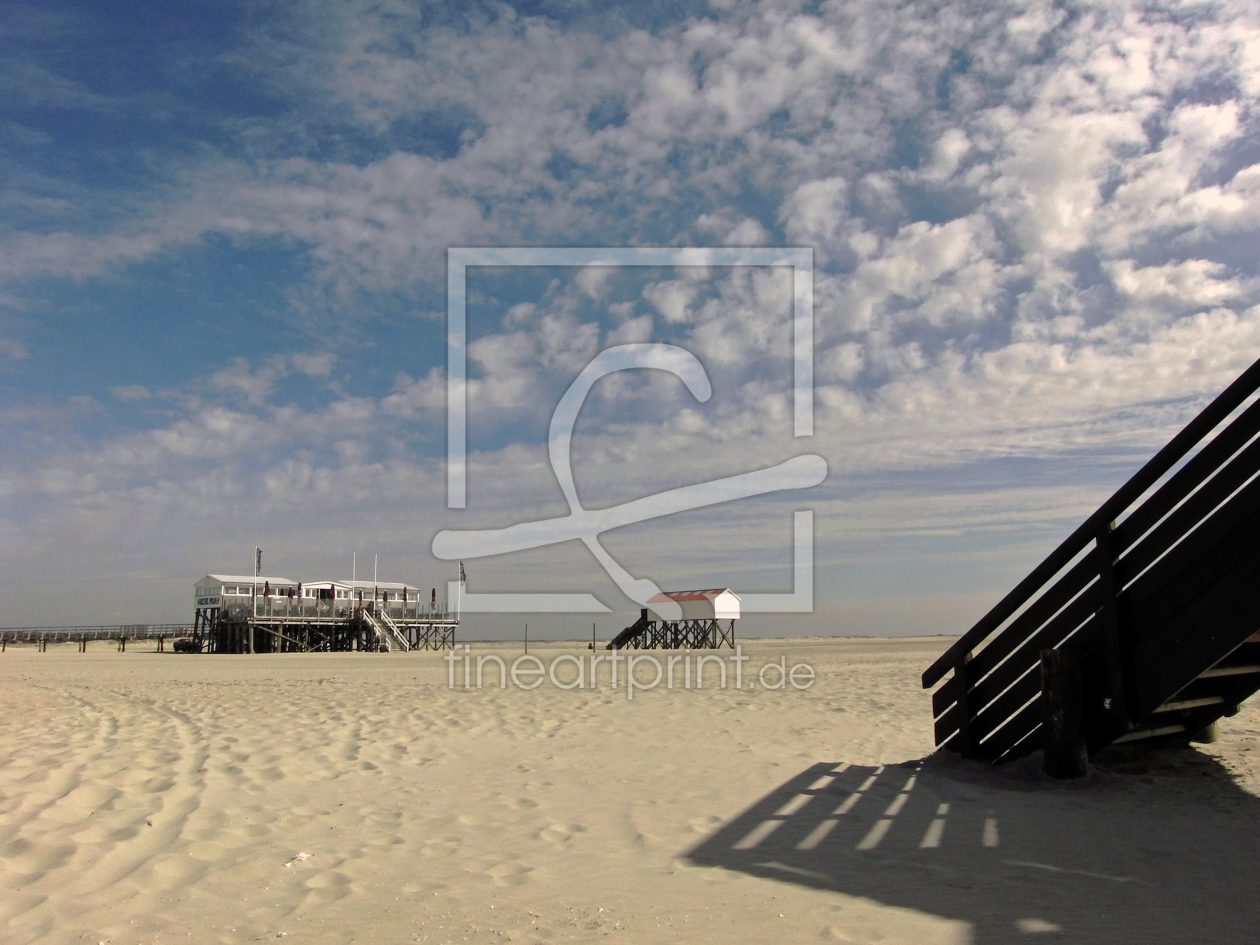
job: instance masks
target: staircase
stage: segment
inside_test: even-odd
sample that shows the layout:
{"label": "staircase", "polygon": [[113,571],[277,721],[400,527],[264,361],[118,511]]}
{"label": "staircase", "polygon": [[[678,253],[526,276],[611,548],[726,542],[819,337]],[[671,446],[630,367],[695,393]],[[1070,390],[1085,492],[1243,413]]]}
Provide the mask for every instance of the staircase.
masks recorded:
{"label": "staircase", "polygon": [[606,645],[606,649],[613,650],[622,649],[637,637],[649,631],[650,623],[647,608],[642,608],[639,619],[632,625],[623,629],[615,638]]}
{"label": "staircase", "polygon": [[390,650],[396,648],[405,653],[411,649],[406,636],[387,614],[386,612],[381,611],[378,616],[385,626],[389,634]]}
{"label": "staircase", "polygon": [[408,651],[410,647],[405,636],[387,615],[383,612],[374,612],[364,607],[360,612],[375,634],[379,645],[386,651],[400,650],[404,652]]}
{"label": "staircase", "polygon": [[1041,749],[1047,731],[1041,652],[1059,648],[1079,669],[1079,684],[1073,691],[1088,755],[1111,744],[1166,736],[1193,737],[1260,689],[1260,401],[1252,398],[1260,384],[1260,360],[1229,387],[922,675],[924,689],[942,683],[933,694],[936,744],[941,747],[998,764]]}

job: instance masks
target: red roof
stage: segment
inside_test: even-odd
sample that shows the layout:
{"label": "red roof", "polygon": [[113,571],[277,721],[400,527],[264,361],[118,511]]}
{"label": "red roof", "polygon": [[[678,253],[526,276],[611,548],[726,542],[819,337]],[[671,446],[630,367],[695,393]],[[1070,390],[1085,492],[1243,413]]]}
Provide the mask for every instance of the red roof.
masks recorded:
{"label": "red roof", "polygon": [[678,602],[689,601],[710,600],[724,593],[729,592],[729,588],[715,588],[717,589],[696,590],[669,592],[663,592],[651,598],[648,603],[670,600]]}

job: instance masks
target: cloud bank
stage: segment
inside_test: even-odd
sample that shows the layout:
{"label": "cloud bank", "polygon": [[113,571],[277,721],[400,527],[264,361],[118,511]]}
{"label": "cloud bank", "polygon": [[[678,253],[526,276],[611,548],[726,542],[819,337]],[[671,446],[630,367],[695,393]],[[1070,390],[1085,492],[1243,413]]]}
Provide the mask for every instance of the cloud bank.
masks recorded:
{"label": "cloud bank", "polygon": [[[64,595],[51,612],[25,592],[86,580],[121,614],[140,595],[149,616],[179,618],[193,578],[262,542],[300,573],[341,571],[351,549],[384,548],[404,578],[435,583],[445,574],[427,544],[441,527],[488,527],[564,512],[543,440],[558,395],[602,346],[648,340],[683,344],[707,366],[716,394],[702,406],[666,376],[608,378],[596,388],[573,441],[577,487],[592,508],[814,452],[826,456],[832,475],[813,495],[697,513],[684,524],[631,527],[608,541],[629,569],[666,584],[707,581],[784,591],[792,507],[817,510],[819,612],[810,631],[955,632],[1260,353],[1260,144],[1260,23],[1251,9],[1213,4],[1046,3],[930,4],[715,2],[676,14],[592,6],[560,16],[499,4],[438,16],[425,4],[312,3],[245,9],[207,40],[152,37],[163,58],[144,74],[121,64],[87,75],[54,52],[92,24],[26,11],[7,70],[22,93],[6,107],[9,223],[0,228],[0,355],[5,623],[86,618],[96,591]],[[470,504],[465,514],[445,510],[444,252],[465,246],[769,245],[810,247],[815,255],[816,436],[791,437],[790,278],[782,269],[479,273],[470,285]],[[578,548],[483,565],[485,581],[563,591],[599,587],[600,574]],[[78,377],[46,380],[91,313],[102,341]],[[156,376],[143,337],[185,331]],[[66,143],[72,127],[95,149],[94,165]],[[153,282],[173,287],[161,306],[145,301]]]}

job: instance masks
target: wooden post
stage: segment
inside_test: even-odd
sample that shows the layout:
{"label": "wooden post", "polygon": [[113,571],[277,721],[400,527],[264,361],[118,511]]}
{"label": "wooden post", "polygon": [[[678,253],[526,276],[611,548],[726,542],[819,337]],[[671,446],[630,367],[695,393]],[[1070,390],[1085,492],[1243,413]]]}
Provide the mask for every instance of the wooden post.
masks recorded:
{"label": "wooden post", "polygon": [[955,664],[954,673],[959,692],[957,697],[958,727],[958,737],[959,753],[962,758],[972,758],[976,756],[976,746],[972,743],[968,694],[969,685],[967,667],[970,657],[969,652]]}
{"label": "wooden post", "polygon": [[1085,742],[1083,697],[1079,651],[1073,648],[1061,649],[1046,649],[1041,651],[1041,676],[1043,712],[1042,735],[1045,773],[1054,778],[1075,778],[1084,776],[1088,770],[1088,756]]}
{"label": "wooden post", "polygon": [[1213,721],[1211,724],[1194,735],[1190,739],[1191,742],[1201,744],[1212,744],[1217,742],[1219,737],[1218,721]]}
{"label": "wooden post", "polygon": [[1098,563],[1101,606],[1096,616],[1101,622],[1100,649],[1104,660],[1105,672],[1103,705],[1092,706],[1087,716],[1104,719],[1109,735],[1114,739],[1129,729],[1129,715],[1127,703],[1125,666],[1126,658],[1118,609],[1119,588],[1114,567],[1117,556],[1113,534],[1116,522],[1112,522],[1096,536],[1095,555]]}

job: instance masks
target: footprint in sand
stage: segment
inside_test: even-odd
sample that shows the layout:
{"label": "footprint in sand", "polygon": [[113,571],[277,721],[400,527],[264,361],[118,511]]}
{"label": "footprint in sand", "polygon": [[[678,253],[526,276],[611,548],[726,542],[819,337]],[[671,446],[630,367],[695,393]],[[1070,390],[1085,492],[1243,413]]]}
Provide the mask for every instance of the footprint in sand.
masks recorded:
{"label": "footprint in sand", "polygon": [[436,837],[425,841],[419,853],[424,856],[449,856],[457,852],[462,841],[461,837],[457,836]]}
{"label": "footprint in sand", "polygon": [[72,835],[71,839],[76,843],[89,844],[112,844],[124,842],[134,837],[140,833],[139,826],[133,824],[121,826],[112,825],[107,821],[102,821]]}
{"label": "footprint in sand", "polygon": [[179,888],[195,883],[210,869],[207,863],[185,854],[165,854],[151,859],[137,870],[133,875],[138,882],[149,888],[164,890]]}
{"label": "footprint in sand", "polygon": [[328,903],[342,899],[351,894],[352,878],[343,873],[331,870],[327,870],[316,874],[308,879],[304,884],[309,891],[305,899],[309,902]]}
{"label": "footprint in sand", "polygon": [[710,834],[720,826],[723,822],[721,818],[713,815],[701,817],[693,818],[687,822],[693,831],[702,834]]}
{"label": "footprint in sand", "polygon": [[5,846],[4,868],[0,872],[0,887],[9,890],[18,890],[36,883],[50,871],[56,869],[77,852],[78,848],[73,845],[51,845],[16,839]]}
{"label": "footprint in sand", "polygon": [[273,832],[273,828],[264,824],[253,824],[227,829],[220,832],[219,836],[243,841],[262,838],[268,836]]}
{"label": "footprint in sand", "polygon": [[222,859],[232,852],[230,848],[220,844],[209,842],[201,842],[190,845],[186,852],[190,858],[203,862],[212,863]]}
{"label": "footprint in sand", "polygon": [[496,864],[483,872],[498,886],[517,886],[522,885],[530,881],[529,873],[533,872],[533,868],[517,862],[508,861]]}
{"label": "footprint in sand", "polygon": [[153,777],[135,785],[131,785],[132,789],[140,793],[156,794],[168,791],[174,786],[174,780],[168,777]]}
{"label": "footprint in sand", "polygon": [[568,824],[561,823],[552,825],[544,829],[538,834],[539,838],[560,846],[565,844],[576,834],[585,832],[586,829],[584,825],[574,823]]}

